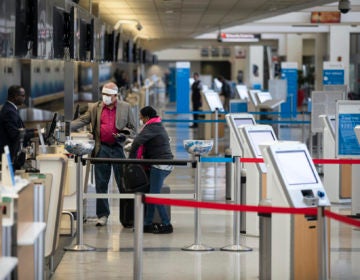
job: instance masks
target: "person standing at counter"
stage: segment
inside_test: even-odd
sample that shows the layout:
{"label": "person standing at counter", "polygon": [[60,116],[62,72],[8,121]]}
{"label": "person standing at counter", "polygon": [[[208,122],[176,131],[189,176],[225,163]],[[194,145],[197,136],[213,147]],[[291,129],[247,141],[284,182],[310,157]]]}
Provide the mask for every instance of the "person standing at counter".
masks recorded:
{"label": "person standing at counter", "polygon": [[[99,158],[125,158],[123,147],[123,142],[119,142],[116,136],[125,131],[130,135],[135,136],[135,120],[129,103],[121,101],[117,98],[118,92],[118,88],[115,83],[109,82],[103,86],[102,93],[102,101],[92,104],[84,115],[71,122],[71,130],[74,131],[86,125],[91,124],[93,131],[92,131],[95,144],[93,156]],[[115,178],[119,191],[122,189],[122,169],[120,164],[95,163],[95,181],[97,193],[107,193],[109,180],[111,175],[111,168],[113,168]],[[96,214],[98,218],[95,226],[106,226],[110,212],[108,199],[97,199],[96,204]]]}
{"label": "person standing at counter", "polygon": [[[150,106],[145,106],[140,111],[140,120],[144,123],[144,127],[134,140],[130,148],[129,158],[160,159],[172,159],[173,157],[170,146],[170,139],[155,109]],[[144,219],[144,233],[167,234],[174,232],[171,224],[164,205],[147,204],[146,213]],[[149,193],[160,193],[165,178],[170,174],[173,169],[173,165],[159,165],[155,164],[150,166],[149,176],[150,186]],[[152,224],[155,208],[157,207],[162,223],[158,224]]]}
{"label": "person standing at counter", "polygon": [[24,88],[18,85],[13,85],[8,88],[8,93],[7,100],[3,106],[0,112],[0,153],[2,154],[4,151],[4,146],[9,146],[10,154],[15,169],[20,169],[25,161],[25,153],[23,156],[19,156],[20,148],[20,143],[21,139],[20,130],[24,128],[24,134],[23,145],[26,146],[31,138],[35,137],[37,129],[26,129],[18,111],[18,107],[24,104],[26,96]]}

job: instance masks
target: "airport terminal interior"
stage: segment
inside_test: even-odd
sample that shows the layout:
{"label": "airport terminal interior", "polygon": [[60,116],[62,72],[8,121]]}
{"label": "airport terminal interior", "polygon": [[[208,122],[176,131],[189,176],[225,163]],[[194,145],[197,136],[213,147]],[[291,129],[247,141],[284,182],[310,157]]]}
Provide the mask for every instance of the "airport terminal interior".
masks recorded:
{"label": "airport terminal interior", "polygon": [[[15,109],[26,129],[36,129],[40,134],[27,141],[21,123],[15,143],[19,143],[16,157],[11,158],[8,145],[2,146],[5,133],[0,135],[1,165],[0,200],[0,280],[87,279],[191,279],[202,280],[233,279],[341,279],[353,280],[360,278],[360,0],[289,0],[285,1],[203,0],[22,0],[12,1],[0,0],[0,110],[8,105],[8,88],[18,84],[25,90],[24,102]],[[134,195],[134,190],[119,193],[112,171],[107,194],[96,194],[94,165],[97,160],[92,153],[96,147],[91,124],[72,132],[71,124],[91,109],[92,102],[105,107],[104,95],[116,102],[128,102],[137,135],[141,132],[140,109],[150,105],[156,110],[169,136],[173,159],[162,163],[173,165],[174,169],[165,180],[160,194]],[[154,218],[156,225],[151,233],[145,232],[143,209],[146,201],[165,205],[174,232],[159,234],[159,216]],[[96,197],[109,199],[110,214],[106,223],[96,216]],[[201,92],[201,106],[194,110],[192,97],[195,90]],[[130,146],[133,137],[122,135]],[[0,131],[7,125],[0,119]],[[194,87],[198,76],[202,85]],[[114,82],[117,89],[107,87]],[[104,142],[99,144],[116,149]]]}

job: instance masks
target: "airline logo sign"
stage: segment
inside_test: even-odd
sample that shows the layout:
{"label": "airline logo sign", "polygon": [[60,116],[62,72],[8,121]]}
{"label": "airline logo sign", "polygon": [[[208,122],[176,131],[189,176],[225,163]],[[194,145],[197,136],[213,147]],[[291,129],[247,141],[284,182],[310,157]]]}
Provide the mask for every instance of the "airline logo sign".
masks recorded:
{"label": "airline logo sign", "polygon": [[255,34],[237,33],[221,33],[220,36],[219,41],[224,42],[257,42],[261,39],[261,35],[259,34]]}

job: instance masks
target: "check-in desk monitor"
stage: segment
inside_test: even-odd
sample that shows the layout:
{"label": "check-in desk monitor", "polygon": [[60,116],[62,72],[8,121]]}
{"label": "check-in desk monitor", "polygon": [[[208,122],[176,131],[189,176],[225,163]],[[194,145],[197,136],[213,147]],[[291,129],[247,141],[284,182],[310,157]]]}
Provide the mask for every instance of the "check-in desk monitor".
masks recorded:
{"label": "check-in desk monitor", "polygon": [[280,104],[284,102],[284,100],[278,99],[273,99],[270,93],[271,92],[264,92],[258,91],[256,94],[257,101],[258,103],[258,107],[261,109],[268,109],[272,110],[279,106]]}
{"label": "check-in desk monitor", "polygon": [[255,125],[256,123],[254,118],[253,115],[245,113],[238,113],[236,114],[232,113],[226,115],[225,118],[230,129],[229,134],[230,132],[230,147],[232,151],[232,155],[235,156],[243,156],[243,149],[238,128],[243,125]]}
{"label": "check-in desk monitor", "polygon": [[[262,149],[268,169],[267,198],[272,201],[272,206],[302,208],[322,206],[330,206],[330,201],[315,168],[314,164],[305,144],[292,141],[286,142],[279,142],[269,145]],[[294,215],[287,214],[283,215],[272,215],[271,244],[271,259],[282,259],[282,265],[272,265],[271,272],[272,276],[271,279],[318,279],[319,272],[318,255],[318,242],[320,242],[318,236],[318,222],[316,218],[303,215]]]}
{"label": "check-in desk monitor", "polygon": [[[269,125],[246,125],[239,128],[241,137],[243,141],[244,151],[244,158],[263,158],[260,148],[260,144],[269,143],[267,144],[277,141],[277,139],[272,127]],[[250,205],[259,205],[259,202],[266,197],[266,181],[267,171],[265,163],[244,163],[244,168],[246,171],[246,179],[245,204]],[[258,236],[259,234],[259,218],[256,213],[246,212],[245,217],[245,228],[246,234]]]}
{"label": "check-in desk monitor", "polygon": [[273,166],[277,176],[290,205],[297,208],[306,207],[313,207],[318,205],[325,206],[330,206],[330,202],[316,170],[311,157],[305,145],[304,144],[290,145],[283,144],[285,145],[275,145],[269,146],[269,151]]}
{"label": "check-in desk monitor", "polygon": [[249,100],[249,96],[248,92],[247,87],[246,85],[236,85],[236,90],[240,98],[240,99],[245,100]]}
{"label": "check-in desk monitor", "polygon": [[203,93],[206,100],[211,111],[214,112],[217,110],[220,111],[224,111],[223,105],[221,101],[218,93],[213,91],[207,91]]}

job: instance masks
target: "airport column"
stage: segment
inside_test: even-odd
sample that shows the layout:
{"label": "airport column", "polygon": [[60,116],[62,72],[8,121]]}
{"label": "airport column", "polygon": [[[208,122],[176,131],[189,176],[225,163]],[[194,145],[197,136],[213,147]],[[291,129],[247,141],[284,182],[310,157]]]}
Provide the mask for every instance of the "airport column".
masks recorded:
{"label": "airport column", "polygon": [[[344,84],[349,86],[349,66],[350,44],[350,26],[340,26],[330,25],[329,48],[330,62],[342,62],[344,69]],[[341,44],[338,43],[341,42]]]}
{"label": "airport column", "polygon": [[190,90],[189,86],[190,70],[190,62],[176,62],[171,68],[171,86],[172,84],[170,95],[170,101],[176,101],[176,111],[179,113],[188,113],[190,108]]}

